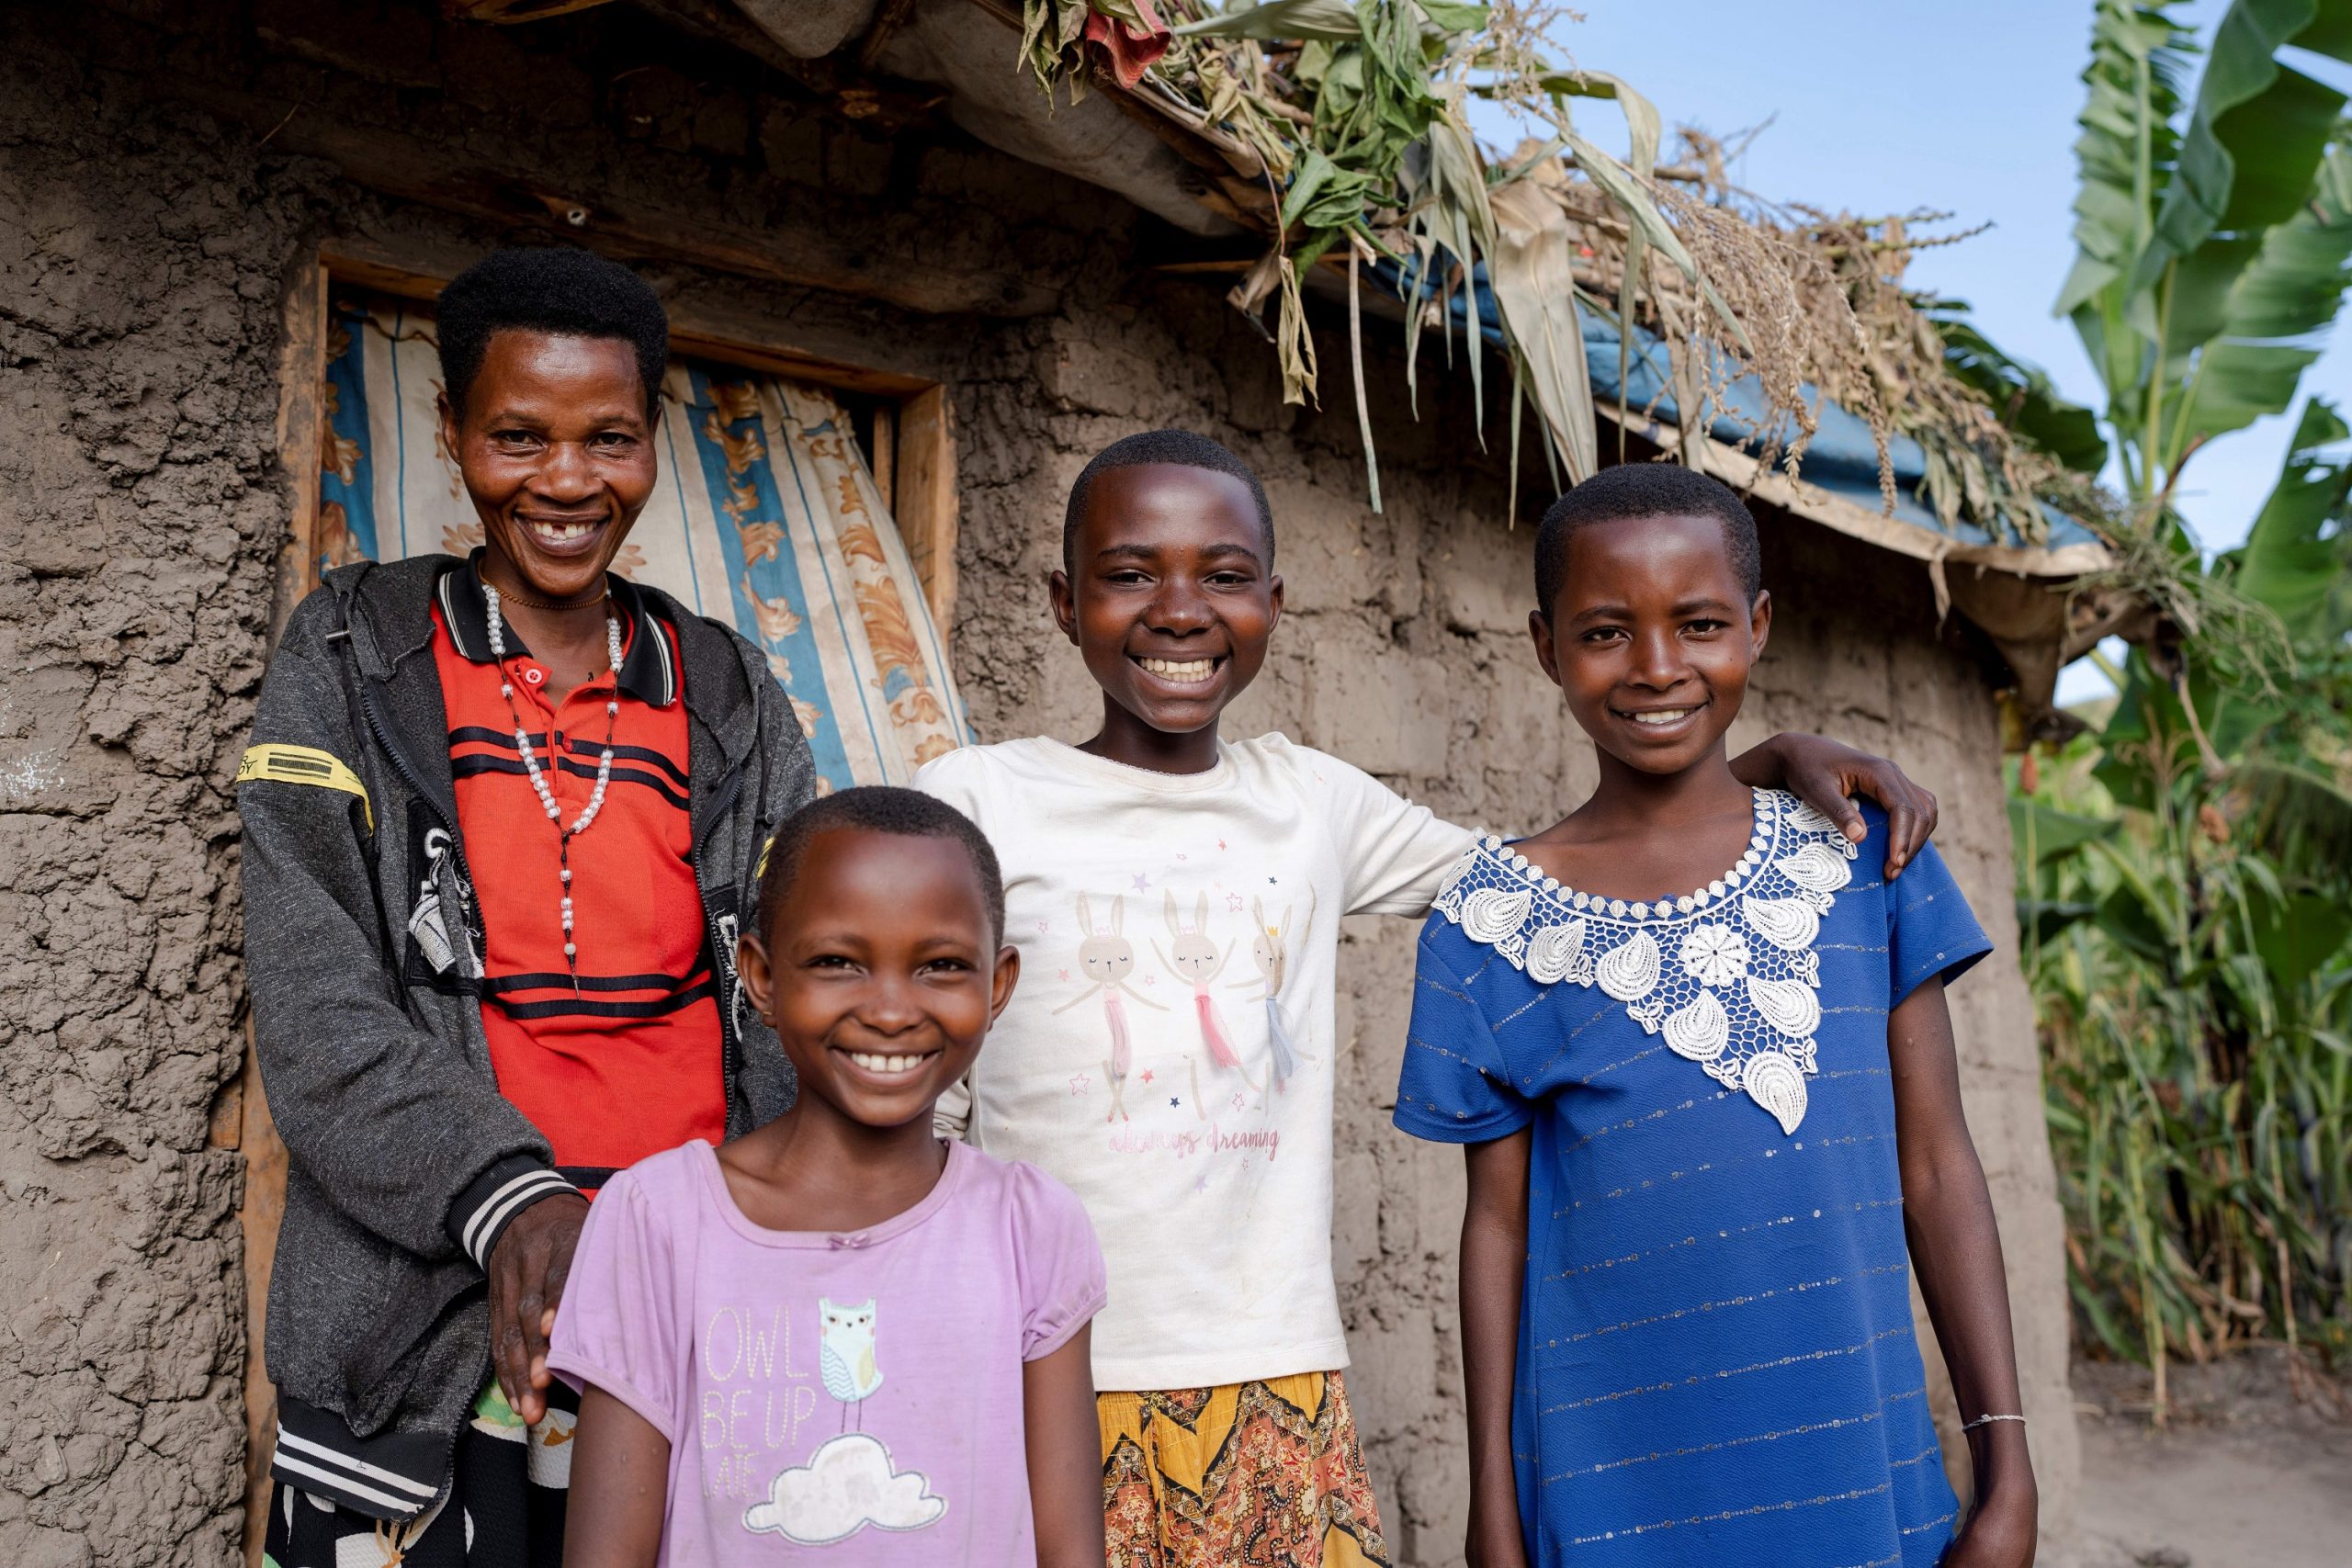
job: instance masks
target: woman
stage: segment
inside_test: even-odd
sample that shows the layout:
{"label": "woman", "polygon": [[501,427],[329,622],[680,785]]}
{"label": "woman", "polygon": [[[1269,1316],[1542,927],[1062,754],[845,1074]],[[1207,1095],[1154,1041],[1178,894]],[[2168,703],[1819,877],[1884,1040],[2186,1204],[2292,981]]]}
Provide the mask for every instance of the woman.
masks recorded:
{"label": "woman", "polygon": [[569,248],[498,252],[455,279],[439,301],[442,440],[456,457],[488,541],[469,561],[439,556],[338,570],[297,609],[270,663],[240,781],[248,960],[264,1086],[291,1157],[266,1340],[279,1406],[267,1554],[285,1568],[336,1563],[347,1537],[372,1537],[389,1562],[559,1562],[571,1406],[545,1369],[547,1341],[591,1193],[609,1172],[697,1136],[716,1142],[786,1110],[795,1083],[772,1032],[740,999],[732,960],[762,847],[777,822],[813,794],[812,761],[790,705],[758,650],[731,630],[607,571],[652,490],[668,322],[650,288],[616,264]]}

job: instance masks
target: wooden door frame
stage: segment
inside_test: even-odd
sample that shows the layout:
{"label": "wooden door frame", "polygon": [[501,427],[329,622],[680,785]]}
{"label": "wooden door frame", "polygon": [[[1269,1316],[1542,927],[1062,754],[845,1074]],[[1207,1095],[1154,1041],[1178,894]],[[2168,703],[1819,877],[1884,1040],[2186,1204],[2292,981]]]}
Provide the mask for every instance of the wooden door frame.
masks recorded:
{"label": "wooden door frame", "polygon": [[[943,385],[920,377],[816,355],[763,337],[757,318],[721,318],[688,308],[671,310],[673,351],[860,394],[876,400],[873,475],[907,548],[944,646],[949,641],[957,587],[956,557],[959,521],[952,406]],[[430,261],[361,240],[328,241],[299,261],[288,278],[283,310],[276,441],[281,468],[290,486],[288,527],[277,561],[268,637],[272,649],[293,607],[317,585],[320,454],[329,427],[323,392],[332,325],[330,291],[337,283],[426,302],[436,299],[451,275]],[[275,1401],[263,1354],[267,1294],[284,1198],[288,1154],[270,1120],[253,1044],[249,1012],[242,1071],[212,1117],[211,1144],[243,1152],[246,1176],[239,1217],[244,1246],[247,1325],[245,1562],[258,1564],[266,1518]]]}

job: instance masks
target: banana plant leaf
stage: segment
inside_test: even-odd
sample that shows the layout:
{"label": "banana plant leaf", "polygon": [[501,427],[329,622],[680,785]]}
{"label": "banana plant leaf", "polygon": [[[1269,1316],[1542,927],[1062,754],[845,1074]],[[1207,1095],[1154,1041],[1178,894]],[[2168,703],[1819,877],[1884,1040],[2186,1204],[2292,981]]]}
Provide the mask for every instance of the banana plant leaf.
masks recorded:
{"label": "banana plant leaf", "polygon": [[[2055,314],[2071,315],[2088,304],[2135,264],[2144,238],[2145,203],[2171,166],[2178,146],[2173,124],[2181,104],[2179,84],[2192,48],[2190,38],[2171,15],[2174,0],[2150,5],[2100,0],[2095,14],[2092,59],[2082,76],[2088,92],[2075,148],[2081,181],[2075,205],[2077,258],[2055,305]],[[2122,378],[2109,376],[2109,389],[2122,384]]]}
{"label": "banana plant leaf", "polygon": [[2352,128],[2344,120],[2346,96],[2294,67],[2281,53],[2293,48],[2352,60],[2352,0],[2233,0],[2218,24],[2193,103],[2184,104],[2179,85],[2195,47],[2177,18],[2182,0],[2098,0],[2077,152],[2076,264],[2059,297],[2101,377],[2126,489],[2157,528],[2184,465],[2205,443],[2290,408],[2352,280]]}
{"label": "banana plant leaf", "polygon": [[2011,795],[2008,804],[2014,848],[2019,855],[2029,857],[2031,864],[2046,864],[2076,853],[2091,841],[2112,838],[2120,826],[2118,820],[2095,818],[2070,813],[2033,799]]}
{"label": "banana plant leaf", "polygon": [[2022,934],[2029,942],[2044,946],[2053,943],[2071,927],[2096,919],[2099,912],[2099,905],[2086,901],[2043,900],[2021,898],[2017,901],[2017,915]]}
{"label": "banana plant leaf", "polygon": [[2331,624],[2344,570],[2342,543],[2327,531],[2352,523],[2352,458],[2326,454],[2352,438],[2352,431],[2329,402],[2314,396],[2302,413],[2278,484],[2254,523],[2245,545],[2232,556],[2234,587],[2277,613],[2291,635],[2302,637],[2339,637],[2351,627]]}
{"label": "banana plant leaf", "polygon": [[2272,986],[2283,993],[2300,987],[2334,957],[2352,936],[2352,912],[2340,900],[2307,891],[2282,902],[2267,903],[2253,930],[2255,948]]}
{"label": "banana plant leaf", "polygon": [[2292,762],[2257,761],[2239,765],[2233,779],[2245,800],[2244,832],[2252,843],[2284,864],[2313,868],[2352,865],[2352,796],[2337,779]]}
{"label": "banana plant leaf", "polygon": [[2144,959],[2162,964],[2170,958],[2173,950],[2170,934],[2142,889],[2124,882],[2098,902],[2096,918],[2101,931],[2129,951]]}
{"label": "banana plant leaf", "polygon": [[2134,290],[2152,289],[2167,263],[2188,256],[2218,231],[2247,232],[2281,222],[2293,213],[2311,188],[2311,169],[2330,140],[2345,102],[2344,96],[2278,60],[2278,50],[2290,45],[2352,61],[2352,6],[2344,0],[2235,0],[2217,27],[2210,55],[2152,237],[2135,268]]}
{"label": "banana plant leaf", "polygon": [[2169,450],[2185,452],[2188,444],[2245,427],[2257,418],[2284,412],[2291,404],[2301,375],[2320,352],[2315,339],[2333,323],[2352,275],[2352,206],[2341,198],[2352,183],[2352,144],[2339,141],[2317,173],[2312,194],[2287,220],[2260,231],[2255,242],[2233,237],[2211,240],[2179,265],[2170,292],[2167,341],[2176,356],[2199,344]]}
{"label": "banana plant leaf", "polygon": [[2008,355],[1973,325],[1965,301],[1941,300],[1933,302],[1925,312],[1945,344],[1945,367],[1958,378],[1985,396],[2007,426],[2076,473],[2095,475],[2104,467],[2109,448],[2095,412],[2063,399],[2047,371]]}
{"label": "banana plant leaf", "polygon": [[2151,754],[2159,749],[2177,750],[2189,736],[2186,712],[2170,684],[2153,676],[2142,649],[2133,649],[2125,660],[2126,678],[2113,710],[2100,733],[2101,753],[2092,774],[2121,808],[2154,813],[2157,808],[2157,770],[2151,765]]}

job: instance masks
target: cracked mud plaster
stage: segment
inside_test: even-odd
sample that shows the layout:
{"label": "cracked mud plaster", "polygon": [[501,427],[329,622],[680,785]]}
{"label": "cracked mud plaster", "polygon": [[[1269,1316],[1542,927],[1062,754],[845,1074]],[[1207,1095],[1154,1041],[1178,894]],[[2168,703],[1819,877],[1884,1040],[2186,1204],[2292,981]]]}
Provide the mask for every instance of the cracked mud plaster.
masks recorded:
{"label": "cracked mud plaster", "polygon": [[[1223,438],[1261,470],[1273,503],[1290,606],[1264,672],[1227,721],[1341,752],[1453,819],[1519,829],[1548,820],[1591,786],[1590,760],[1525,648],[1528,526],[1506,526],[1507,392],[1489,397],[1482,450],[1466,387],[1427,344],[1417,423],[1391,336],[1365,334],[1387,512],[1369,513],[1340,339],[1322,343],[1328,412],[1283,408],[1270,349],[1210,288],[1149,272],[1141,221],[1094,190],[1061,186],[946,132],[910,132],[887,164],[836,173],[808,149],[865,144],[763,100],[754,138],[645,140],[669,121],[563,76],[528,107],[503,94],[514,51],[626,8],[522,31],[441,24],[424,0],[370,8],[421,29],[401,84],[315,48],[291,67],[190,9],[123,0],[85,12],[13,10],[0,62],[0,1563],[36,1568],[235,1562],[243,1456],[240,1156],[207,1145],[207,1120],[243,1051],[232,777],[260,673],[284,495],[273,456],[279,298],[289,263],[320,234],[356,224],[469,254],[497,235],[336,184],[322,165],[260,148],[266,131],[164,107],[168,76],[266,83],[357,123],[444,137],[455,162],[546,138],[628,197],[647,186],[726,218],[743,204],[896,243],[870,215],[913,200],[974,215],[952,228],[1064,290],[1057,312],[1012,320],[934,316],[665,265],[647,269],[673,299],[766,314],[797,342],[847,361],[885,356],[953,388],[962,517],[956,662],[981,738],[1086,732],[1101,700],[1045,609],[1067,486],[1093,450],[1140,427],[1180,423]],[[1335,1238],[1356,1406],[1399,1564],[1458,1562],[1466,1482],[1453,1292],[1461,1158],[1389,1129],[1414,925],[1366,917],[1343,931]],[[1943,850],[1997,943],[2015,952],[1994,711],[1984,671],[1958,631],[1939,633],[1924,577],[1864,547],[1785,518],[1766,525],[1767,580],[1781,591],[1773,641],[1735,743],[1782,728],[1819,728],[1891,754],[1941,796]],[[2013,960],[1996,955],[1953,994],[1971,1113],[2005,1231],[2046,1521],[2064,1520],[2075,1474],[2059,1239],[2028,998]],[[1549,487],[1529,440],[1521,513]],[[297,31],[330,11],[272,4],[269,15]],[[680,175],[707,158],[707,188]]]}
{"label": "cracked mud plaster", "polygon": [[206,1145],[207,1116],[242,1050],[235,819],[228,786],[262,666],[273,550],[286,514],[271,474],[279,280],[300,213],[198,123],[140,108],[66,57],[12,46],[0,60],[0,1561],[17,1568],[224,1563],[234,1560],[242,1459],[243,1291],[236,1223],[240,1156]]}

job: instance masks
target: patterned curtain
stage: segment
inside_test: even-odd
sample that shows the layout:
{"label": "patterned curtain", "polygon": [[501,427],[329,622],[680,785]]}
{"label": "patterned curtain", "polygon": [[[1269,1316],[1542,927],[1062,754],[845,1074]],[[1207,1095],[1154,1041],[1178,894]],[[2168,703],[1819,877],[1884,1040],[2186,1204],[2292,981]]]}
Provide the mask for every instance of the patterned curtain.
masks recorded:
{"label": "patterned curtain", "polygon": [[[790,694],[815,758],[821,789],[909,781],[919,764],[969,739],[944,647],[929,615],[913,568],[842,409],[823,389],[734,367],[673,359],[662,389],[660,485],[614,564],[619,575],[663,589],[690,609],[730,625],[765,651],[771,671]],[[442,388],[429,307],[337,294],[329,344],[316,567],[435,552],[464,555],[481,542],[482,531],[440,435],[435,402]]]}

